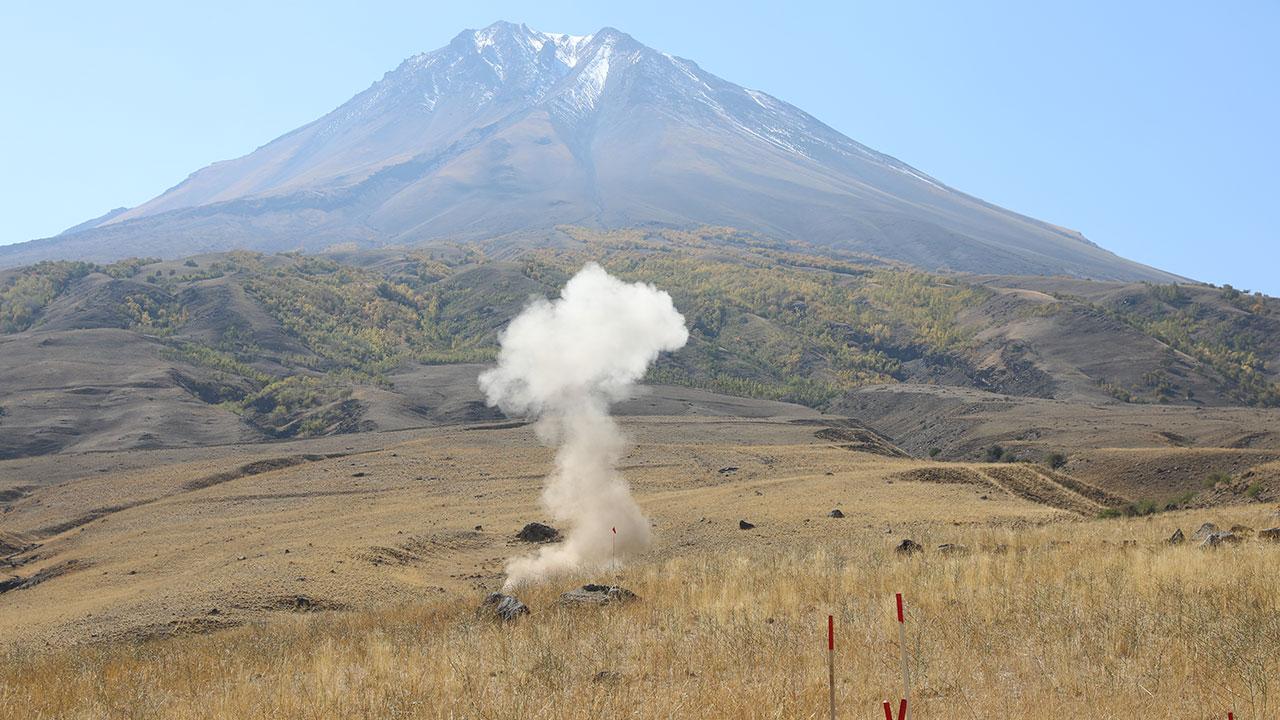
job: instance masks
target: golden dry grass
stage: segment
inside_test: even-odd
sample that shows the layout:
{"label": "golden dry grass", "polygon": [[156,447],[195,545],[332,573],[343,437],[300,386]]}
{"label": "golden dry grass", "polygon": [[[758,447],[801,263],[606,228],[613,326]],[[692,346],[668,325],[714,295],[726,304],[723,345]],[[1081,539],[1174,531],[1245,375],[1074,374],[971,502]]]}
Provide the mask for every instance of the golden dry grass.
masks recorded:
{"label": "golden dry grass", "polygon": [[[824,717],[826,697],[825,619],[830,612],[838,619],[838,699],[842,717],[877,717],[881,700],[898,695],[897,637],[891,610],[894,591],[906,592],[916,718],[1216,718],[1231,708],[1239,719],[1274,718],[1280,710],[1280,619],[1275,580],[1280,573],[1280,547],[1259,542],[1213,551],[1163,545],[1162,538],[1175,523],[1189,531],[1204,518],[1200,513],[1163,515],[1159,519],[1063,523],[1020,531],[939,524],[918,529],[924,545],[959,540],[975,550],[965,557],[895,558],[881,532],[849,526],[839,537],[806,539],[784,549],[753,546],[726,552],[698,552],[629,568],[620,580],[643,598],[639,603],[600,610],[555,608],[555,594],[585,578],[566,579],[521,593],[535,613],[512,626],[475,617],[475,597],[464,597],[375,612],[322,614],[199,636],[85,646],[41,654],[11,651],[0,666],[0,707],[12,718],[375,718]],[[1263,527],[1276,522],[1272,512],[1255,507],[1214,511],[1214,521]]]}

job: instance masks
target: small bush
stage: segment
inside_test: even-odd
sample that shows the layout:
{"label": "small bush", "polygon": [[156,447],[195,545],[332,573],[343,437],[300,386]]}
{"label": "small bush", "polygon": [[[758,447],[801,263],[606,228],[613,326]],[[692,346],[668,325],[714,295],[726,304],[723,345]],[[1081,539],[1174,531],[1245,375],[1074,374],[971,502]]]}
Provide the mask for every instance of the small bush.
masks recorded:
{"label": "small bush", "polygon": [[1056,470],[1061,468],[1067,464],[1067,456],[1060,452],[1054,452],[1046,455],[1045,462],[1049,468]]}
{"label": "small bush", "polygon": [[1231,480],[1231,476],[1222,472],[1213,472],[1204,480],[1204,485],[1206,488],[1210,488],[1214,487],[1220,483],[1229,483]]}
{"label": "small bush", "polygon": [[985,458],[987,462],[999,462],[1005,455],[1005,451],[1003,447],[999,445],[991,445],[986,451]]}
{"label": "small bush", "polygon": [[928,456],[931,458],[936,458],[941,452],[940,448],[933,447],[928,450]]}

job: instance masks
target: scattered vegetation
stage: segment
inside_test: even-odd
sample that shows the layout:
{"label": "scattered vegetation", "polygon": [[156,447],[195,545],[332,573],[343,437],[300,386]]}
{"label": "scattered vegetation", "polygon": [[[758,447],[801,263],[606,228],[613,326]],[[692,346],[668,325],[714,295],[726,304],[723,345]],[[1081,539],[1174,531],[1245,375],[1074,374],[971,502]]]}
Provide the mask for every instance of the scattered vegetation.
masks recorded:
{"label": "scattered vegetation", "polygon": [[763,243],[734,249],[747,242],[730,231],[664,232],[659,238],[634,229],[598,235],[569,229],[585,247],[569,250],[549,250],[532,253],[524,259],[524,275],[544,286],[556,287],[586,260],[595,260],[623,279],[651,282],[670,292],[687,319],[694,339],[686,350],[658,364],[650,379],[742,395],[786,400],[821,407],[850,390],[864,385],[896,382],[903,378],[903,362],[924,357],[945,364],[954,362],[954,353],[970,344],[973,332],[958,322],[958,313],[991,295],[987,289],[926,274],[788,251],[785,245]]}
{"label": "scattered vegetation", "polygon": [[[1272,315],[1274,302],[1260,295],[1248,296],[1226,285],[1219,296],[1244,313],[1228,313],[1197,300],[1186,287],[1175,285],[1148,285],[1143,294],[1093,308],[1207,364],[1220,375],[1220,391],[1243,404],[1269,407],[1280,406],[1280,384],[1272,381],[1264,360],[1280,351],[1280,339],[1262,318]],[[1167,401],[1177,393],[1167,374],[1156,374],[1143,379],[1158,401]],[[1118,394],[1128,392],[1117,387]]]}
{"label": "scattered vegetation", "polygon": [[1208,475],[1204,482],[1204,486],[1207,488],[1213,488],[1221,485],[1230,484],[1232,480],[1232,477],[1226,473],[1218,471]]}
{"label": "scattered vegetation", "polygon": [[87,275],[96,268],[90,263],[62,261],[47,261],[12,272],[0,284],[0,333],[13,333],[25,330],[33,324],[47,304],[65,290],[71,282]]}
{"label": "scattered vegetation", "polygon": [[1052,452],[1045,456],[1045,464],[1051,469],[1056,470],[1062,468],[1067,464],[1068,460],[1067,456],[1061,452]]}
{"label": "scattered vegetation", "polygon": [[[562,227],[570,243],[528,251],[509,260],[494,260],[473,246],[449,246],[378,259],[233,252],[205,260],[163,265],[152,258],[135,258],[107,265],[50,261],[0,275],[0,333],[37,329],[46,307],[87,275],[98,272],[116,281],[109,296],[118,305],[100,316],[164,341],[167,356],[217,372],[199,394],[264,422],[267,429],[305,432],[342,423],[294,423],[314,408],[288,397],[269,411],[270,421],[242,403],[272,384],[295,375],[322,387],[387,384],[392,373],[406,363],[489,362],[495,356],[498,332],[532,295],[553,295],[586,260],[597,261],[622,278],[653,283],[670,292],[691,326],[690,344],[655,364],[648,379],[744,396],[783,400],[825,409],[854,389],[868,385],[966,376],[982,388],[988,380],[969,355],[982,324],[960,320],[963,311],[982,305],[994,291],[956,278],[931,275],[855,254],[817,256],[805,245],[772,241],[727,229],[599,232]],[[1171,346],[1169,363],[1147,372],[1133,388],[1103,377],[1094,380],[1102,391],[1124,402],[1176,402],[1194,397],[1172,359],[1175,350],[1192,356],[1217,377],[1222,395],[1250,405],[1280,405],[1280,391],[1262,359],[1279,354],[1270,300],[1225,287],[1221,292],[1177,285],[1149,285],[1112,303],[1094,304],[1067,295],[1037,306],[1036,314],[1054,315],[1071,309],[1116,319]],[[255,324],[234,312],[218,336],[186,330],[206,288],[225,285],[249,300],[288,335],[292,349],[264,351]]]}

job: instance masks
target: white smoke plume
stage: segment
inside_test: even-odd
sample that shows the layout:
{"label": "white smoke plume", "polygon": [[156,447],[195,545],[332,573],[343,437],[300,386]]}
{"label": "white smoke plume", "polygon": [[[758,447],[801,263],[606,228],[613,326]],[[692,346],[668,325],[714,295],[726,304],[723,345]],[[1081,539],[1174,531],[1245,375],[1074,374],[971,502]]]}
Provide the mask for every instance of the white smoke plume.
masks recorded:
{"label": "white smoke plume", "polygon": [[615,539],[618,559],[648,547],[650,536],[649,522],[631,496],[629,485],[615,467],[625,450],[625,440],[609,413],[611,403],[627,398],[659,353],[683,347],[689,337],[683,319],[668,294],[648,284],[621,282],[594,263],[588,263],[565,286],[558,300],[533,300],[502,334],[498,366],[481,374],[479,381],[489,404],[498,406],[509,415],[536,417],[538,435],[545,443],[558,446],[553,473],[548,477],[541,500],[556,522],[567,530],[563,543],[541,547],[538,553],[513,559],[507,566],[507,588],[580,567],[602,567],[612,559]]}

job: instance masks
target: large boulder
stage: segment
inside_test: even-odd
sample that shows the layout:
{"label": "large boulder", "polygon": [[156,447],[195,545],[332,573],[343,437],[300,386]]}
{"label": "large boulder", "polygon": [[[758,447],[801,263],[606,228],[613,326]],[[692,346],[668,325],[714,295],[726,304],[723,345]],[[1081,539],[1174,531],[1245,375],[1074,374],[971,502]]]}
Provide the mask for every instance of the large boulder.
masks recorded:
{"label": "large boulder", "polygon": [[560,532],[555,528],[538,522],[530,522],[523,527],[516,535],[517,539],[527,542],[536,543],[549,543],[559,541],[561,538]]}
{"label": "large boulder", "polygon": [[529,608],[515,596],[496,592],[487,595],[478,611],[481,616],[488,615],[507,622],[515,620],[521,616],[530,614]]}
{"label": "large boulder", "polygon": [[591,605],[600,606],[614,604],[621,604],[638,600],[637,596],[627,589],[614,585],[587,584],[579,588],[562,594],[559,601],[562,605]]}

